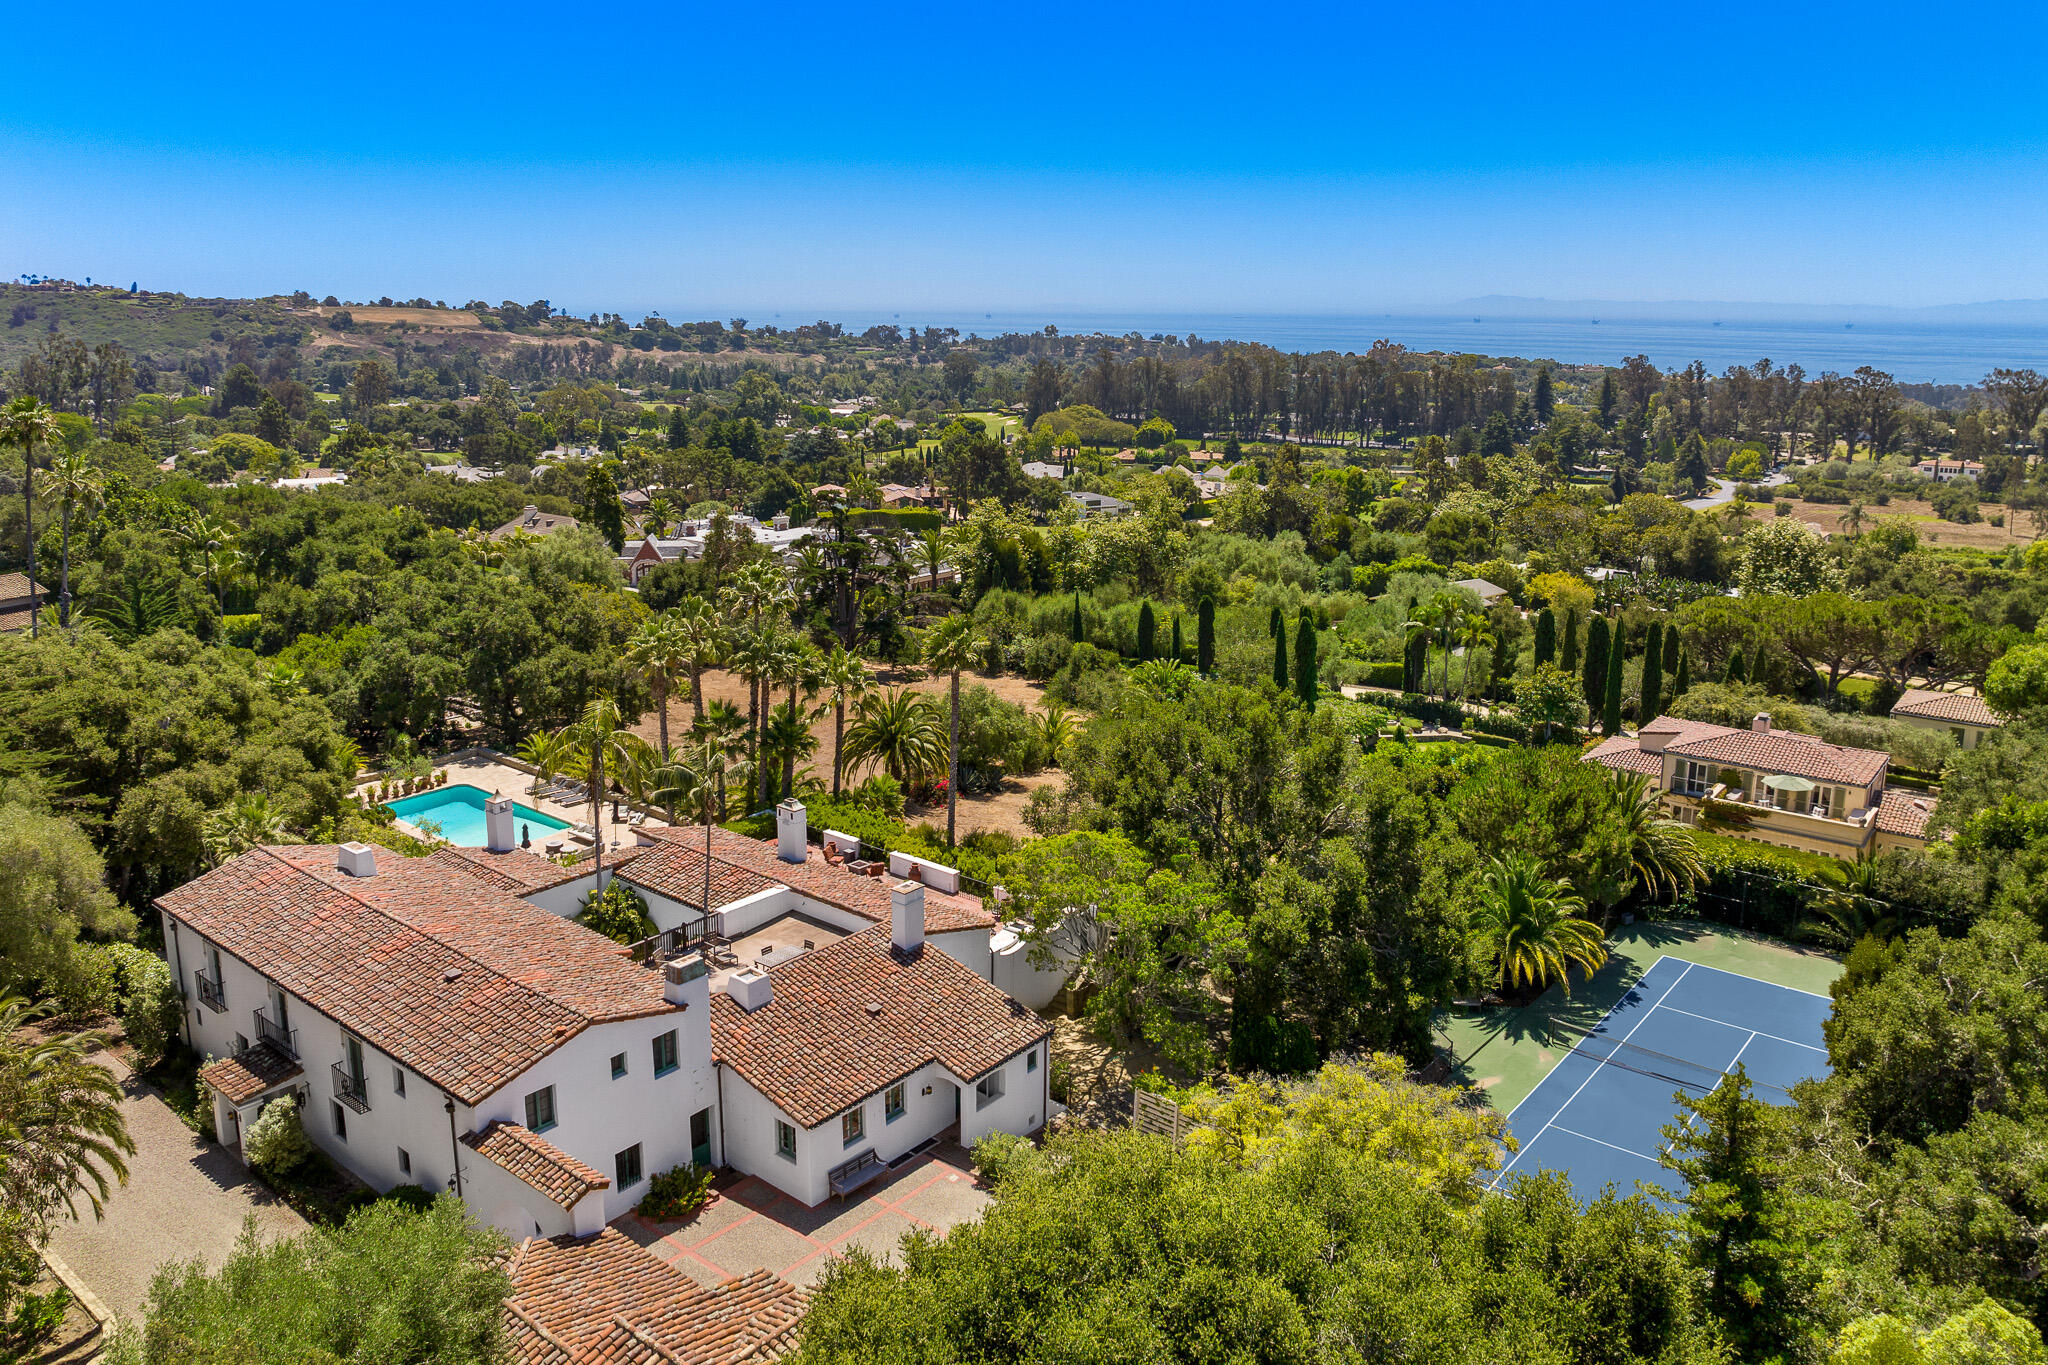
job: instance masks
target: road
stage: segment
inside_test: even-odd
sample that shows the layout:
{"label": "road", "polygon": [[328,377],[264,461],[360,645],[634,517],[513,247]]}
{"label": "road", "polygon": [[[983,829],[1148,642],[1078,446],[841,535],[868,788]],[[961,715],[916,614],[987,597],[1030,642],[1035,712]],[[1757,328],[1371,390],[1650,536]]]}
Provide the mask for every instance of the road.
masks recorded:
{"label": "road", "polygon": [[152,1277],[161,1261],[199,1258],[216,1268],[233,1246],[247,1217],[253,1215],[265,1240],[305,1232],[307,1223],[252,1176],[226,1148],[207,1141],[187,1127],[155,1091],[141,1084],[118,1058],[102,1051],[95,1059],[114,1072],[126,1095],[121,1108],[138,1151],[129,1159],[130,1179],[114,1193],[100,1222],[81,1204],[82,1221],[59,1223],[49,1248],[115,1313],[139,1319]]}
{"label": "road", "polygon": [[[1684,501],[1683,505],[1693,510],[1704,511],[1732,502],[1739,482],[1723,478],[1714,478],[1715,491],[1707,496]],[[1763,487],[1776,487],[1787,482],[1787,476],[1782,473],[1774,473],[1756,482]]]}

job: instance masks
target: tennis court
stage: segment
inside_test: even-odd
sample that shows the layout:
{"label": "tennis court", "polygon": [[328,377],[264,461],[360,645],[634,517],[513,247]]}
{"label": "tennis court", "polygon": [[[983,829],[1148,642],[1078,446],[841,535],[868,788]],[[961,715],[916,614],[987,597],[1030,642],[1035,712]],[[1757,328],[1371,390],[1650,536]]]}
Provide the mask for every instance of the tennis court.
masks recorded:
{"label": "tennis court", "polygon": [[1789,1104],[1791,1085],[1829,1073],[1822,1028],[1833,1003],[1826,997],[1666,956],[1658,959],[1508,1117],[1521,1148],[1498,1177],[1544,1169],[1566,1172],[1578,1198],[1591,1201],[1611,1182],[1626,1196],[1638,1183],[1675,1184],[1658,1159],[1665,1145],[1661,1130],[1678,1113],[1674,1094],[1704,1095],[1740,1060],[1758,1099]]}

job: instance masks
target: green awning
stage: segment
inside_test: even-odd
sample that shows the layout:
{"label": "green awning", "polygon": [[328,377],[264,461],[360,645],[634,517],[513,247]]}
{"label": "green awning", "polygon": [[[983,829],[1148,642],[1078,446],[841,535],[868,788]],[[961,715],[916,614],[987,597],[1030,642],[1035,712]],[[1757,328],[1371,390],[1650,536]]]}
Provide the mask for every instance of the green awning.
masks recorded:
{"label": "green awning", "polygon": [[1764,785],[1773,790],[1781,792],[1810,792],[1816,788],[1816,784],[1810,780],[1792,775],[1772,775],[1765,778]]}

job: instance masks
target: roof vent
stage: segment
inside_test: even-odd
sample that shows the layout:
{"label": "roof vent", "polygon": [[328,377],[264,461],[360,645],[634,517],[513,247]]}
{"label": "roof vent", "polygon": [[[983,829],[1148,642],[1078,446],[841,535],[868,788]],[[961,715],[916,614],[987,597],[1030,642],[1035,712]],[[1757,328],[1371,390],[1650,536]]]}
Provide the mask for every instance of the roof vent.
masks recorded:
{"label": "roof vent", "polygon": [[451,983],[459,979],[462,975],[462,969],[452,966],[445,969],[442,975],[444,983]]}
{"label": "roof vent", "polygon": [[1753,718],[1751,728],[1755,733],[1769,733],[1771,729],[1771,715],[1767,712],[1757,712]]}
{"label": "roof vent", "polygon": [[753,968],[746,968],[732,974],[726,984],[728,993],[744,1011],[752,1012],[768,1004],[772,998],[772,986],[768,974]]}
{"label": "roof vent", "polygon": [[865,1004],[864,1008],[867,1014],[871,1018],[878,1018],[882,1012],[882,1006],[880,1002],[876,1001],[870,1001]]}
{"label": "roof vent", "polygon": [[345,875],[364,878],[376,876],[375,849],[371,846],[357,841],[338,845],[336,869]]}

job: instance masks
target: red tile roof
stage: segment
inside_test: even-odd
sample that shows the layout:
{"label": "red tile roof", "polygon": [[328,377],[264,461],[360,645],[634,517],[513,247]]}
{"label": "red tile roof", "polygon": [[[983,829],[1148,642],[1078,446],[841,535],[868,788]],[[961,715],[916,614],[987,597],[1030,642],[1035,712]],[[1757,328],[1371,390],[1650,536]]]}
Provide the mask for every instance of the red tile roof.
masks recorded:
{"label": "red tile roof", "polygon": [[1882,832],[1905,837],[1924,838],[1927,824],[1938,802],[1933,795],[1890,786],[1882,795],[1875,819],[1877,829]]}
{"label": "red tile roof", "polygon": [[2002,727],[2005,721],[1980,698],[1967,694],[1924,689],[1908,689],[1890,711],[1893,716],[1921,717],[1987,727]]}
{"label": "red tile roof", "polygon": [[581,875],[574,867],[561,865],[529,850],[517,848],[501,852],[450,845],[434,851],[427,859],[454,867],[495,887],[523,896],[576,879]]}
{"label": "red tile roof", "polygon": [[198,1078],[237,1107],[248,1104],[265,1093],[294,1079],[303,1074],[300,1064],[267,1046],[259,1044],[234,1055],[211,1062],[199,1071]]}
{"label": "red tile roof", "polygon": [[611,1187],[611,1179],[564,1152],[524,1126],[496,1120],[481,1130],[464,1135],[460,1140],[467,1147],[536,1190],[564,1209],[573,1208],[586,1194]]}
{"label": "red tile roof", "polygon": [[[821,850],[807,847],[805,863],[782,862],[772,841],[755,840],[714,825],[712,832],[713,862],[752,873],[769,885],[785,885],[810,898],[842,908],[879,924],[888,924],[892,907],[888,879],[863,877],[825,859]],[[995,921],[978,897],[966,893],[949,894],[927,887],[924,893],[927,934],[993,927]],[[643,830],[648,837],[702,851],[703,829],[663,829]],[[701,888],[702,864],[697,861],[697,885]],[[628,872],[625,878],[636,882],[638,872]],[[714,876],[714,899],[718,895]],[[691,905],[700,897],[690,896]]]}
{"label": "red tile roof", "polygon": [[514,1290],[506,1302],[507,1324],[520,1365],[739,1365],[776,1360],[792,1349],[807,1300],[805,1293],[766,1269],[704,1287],[611,1227],[592,1238],[529,1239],[520,1245],[507,1262]]}
{"label": "red tile roof", "polygon": [[[1664,752],[1708,763],[1719,763],[1865,788],[1882,772],[1890,757],[1884,751],[1835,746],[1810,735],[1778,730],[1758,731],[1660,716],[1642,728],[1645,732],[1668,734]],[[1611,767],[1654,775],[1662,770],[1656,754],[1641,754],[1641,733],[1610,737],[1584,756]]]}
{"label": "red tile roof", "polygon": [[358,879],[338,872],[334,845],[264,847],[241,855],[156,901],[161,909],[465,1103],[476,1104],[591,1023],[670,1012],[659,975],[634,965],[612,941],[497,888],[460,865],[430,858],[407,859],[377,848],[377,875]]}
{"label": "red tile roof", "polygon": [[729,1066],[803,1127],[812,1127],[934,1060],[968,1082],[1051,1034],[1049,1024],[942,951],[929,945],[908,960],[893,950],[887,929],[878,926],[804,954],[770,973],[771,1001],[749,1013],[724,992],[711,997],[711,1025],[714,1059]]}
{"label": "red tile roof", "polygon": [[[703,909],[706,861],[702,843],[702,833],[701,829],[653,844],[641,846],[629,869],[619,875],[636,886],[696,908]],[[713,855],[711,862],[710,900],[712,909],[776,887],[781,883]]]}

